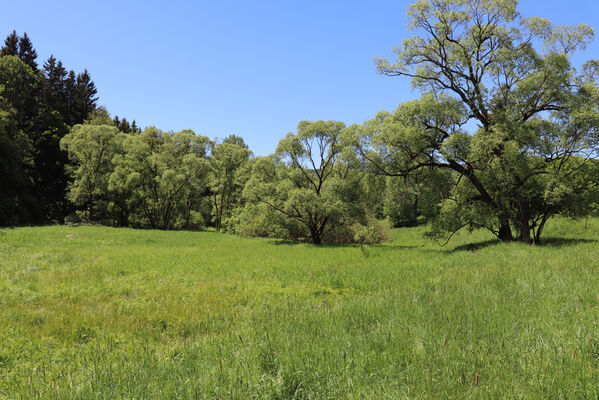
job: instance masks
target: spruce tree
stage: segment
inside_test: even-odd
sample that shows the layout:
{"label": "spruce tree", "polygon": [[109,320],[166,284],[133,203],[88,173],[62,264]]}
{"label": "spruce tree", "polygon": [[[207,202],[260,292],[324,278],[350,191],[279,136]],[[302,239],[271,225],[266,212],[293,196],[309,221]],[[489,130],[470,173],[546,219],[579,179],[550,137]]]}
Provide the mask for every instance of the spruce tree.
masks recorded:
{"label": "spruce tree", "polygon": [[37,65],[36,61],[37,57],[37,53],[33,46],[31,41],[25,32],[21,38],[20,37],[19,44],[18,55],[20,59],[30,66],[33,70],[37,70]]}
{"label": "spruce tree", "polygon": [[65,113],[68,116],[66,120],[69,126],[75,125],[77,120],[78,120],[77,115],[77,81],[75,72],[72,70],[70,70],[66,79],[65,78],[64,87],[66,99],[66,109]]}
{"label": "spruce tree", "polygon": [[77,93],[76,102],[77,100],[76,108],[78,112],[76,123],[81,123],[88,118],[90,114],[95,108],[98,97],[96,97],[97,89],[89,73],[86,68],[84,72],[77,75],[76,84],[76,95]]}
{"label": "spruce tree", "polygon": [[19,55],[19,50],[18,46],[19,42],[19,36],[17,35],[15,29],[5,40],[4,45],[0,51],[0,56],[6,56],[10,55],[17,56]]}
{"label": "spruce tree", "polygon": [[126,119],[127,118],[123,118],[119,127],[119,131],[123,132],[124,133],[131,133],[131,127],[129,123]]}
{"label": "spruce tree", "polygon": [[66,70],[63,66],[61,61],[58,61],[52,54],[43,65],[43,71],[46,79],[44,81],[44,98],[46,102],[45,107],[48,111],[55,110],[59,111],[64,121],[68,120],[67,111],[68,113],[66,87],[65,88],[67,74]]}

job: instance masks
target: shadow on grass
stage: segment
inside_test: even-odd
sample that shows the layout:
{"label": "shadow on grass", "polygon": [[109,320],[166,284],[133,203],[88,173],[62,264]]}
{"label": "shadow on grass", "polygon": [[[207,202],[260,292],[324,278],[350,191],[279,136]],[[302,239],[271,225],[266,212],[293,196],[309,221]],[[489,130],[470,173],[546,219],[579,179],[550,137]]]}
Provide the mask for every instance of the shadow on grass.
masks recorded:
{"label": "shadow on grass", "polygon": [[553,247],[558,247],[574,245],[578,244],[593,243],[598,243],[599,241],[595,239],[575,238],[551,237],[543,238],[541,240],[540,246]]}
{"label": "shadow on grass", "polygon": [[421,248],[425,246],[425,244],[424,243],[420,245],[404,245],[390,244],[386,244],[382,243],[384,244],[375,244],[365,245],[369,248],[385,251],[399,250],[412,249]]}
{"label": "shadow on grass", "polygon": [[498,245],[502,243],[499,239],[492,239],[480,242],[470,243],[463,245],[457,246],[447,252],[473,251],[474,251],[489,247]]}
{"label": "shadow on grass", "polygon": [[325,243],[318,245],[310,242],[304,241],[296,241],[285,239],[272,239],[267,243],[277,246],[287,246],[308,245],[312,247],[319,248],[347,248],[358,247],[361,245],[357,244],[333,243]]}
{"label": "shadow on grass", "polygon": [[[444,248],[440,246],[436,249],[422,249],[423,251],[444,252],[450,253],[468,251],[475,251],[502,244],[503,242],[497,239],[488,240],[460,245],[450,249]],[[542,247],[558,247],[569,246],[586,243],[599,243],[599,240],[579,238],[548,237],[542,239],[541,243],[536,246]],[[308,242],[299,242],[283,239],[272,239],[268,243],[278,246],[296,246],[302,244],[306,244],[311,247],[320,248],[360,248],[360,244],[332,244],[330,243],[318,245]],[[416,249],[425,247],[425,243],[418,245],[401,245],[384,243],[382,244],[373,244],[365,245],[364,248],[374,249],[381,251],[390,251],[412,249]],[[526,244],[520,243],[524,246]]]}
{"label": "shadow on grass", "polygon": [[[586,243],[597,243],[599,240],[592,239],[576,238],[550,237],[542,239],[540,244],[535,245],[539,247],[558,247],[569,246]],[[493,239],[484,241],[457,246],[447,252],[474,251],[489,247],[498,245],[504,243],[497,239]],[[526,244],[522,243],[520,244],[524,245]]]}
{"label": "shadow on grass", "polygon": [[270,244],[272,244],[278,246],[285,245],[289,246],[293,246],[298,245],[303,243],[301,242],[296,242],[291,240],[281,239],[272,239],[267,242]]}
{"label": "shadow on grass", "polygon": [[[282,239],[272,239],[268,243],[277,246],[296,246],[301,244],[308,245],[315,248],[360,248],[362,245],[355,243],[326,243],[318,245],[308,242],[298,242],[290,240]],[[400,245],[384,243],[379,244],[365,244],[363,247],[370,249],[384,250],[386,251],[417,248],[424,247],[424,244],[418,245]]]}

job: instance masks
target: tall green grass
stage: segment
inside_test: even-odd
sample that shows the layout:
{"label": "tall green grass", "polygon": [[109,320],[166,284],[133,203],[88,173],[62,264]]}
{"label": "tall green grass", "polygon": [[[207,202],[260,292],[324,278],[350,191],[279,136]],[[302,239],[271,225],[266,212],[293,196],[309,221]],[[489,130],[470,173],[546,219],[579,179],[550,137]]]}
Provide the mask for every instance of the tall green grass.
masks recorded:
{"label": "tall green grass", "polygon": [[547,245],[534,247],[516,243],[500,244],[484,233],[460,234],[445,248],[421,238],[425,228],[397,229],[393,242],[375,246],[316,246],[269,239],[246,239],[210,232],[171,232],[105,228],[57,226],[0,230],[0,398],[15,399],[177,399],[214,398],[225,399],[312,399],[599,398],[599,226],[599,220],[575,222],[560,218],[547,227]]}

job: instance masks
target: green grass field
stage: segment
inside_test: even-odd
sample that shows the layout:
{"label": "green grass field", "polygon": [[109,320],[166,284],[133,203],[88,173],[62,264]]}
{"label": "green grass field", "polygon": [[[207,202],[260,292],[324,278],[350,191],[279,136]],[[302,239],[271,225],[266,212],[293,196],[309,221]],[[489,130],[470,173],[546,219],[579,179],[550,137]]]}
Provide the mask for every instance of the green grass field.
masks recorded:
{"label": "green grass field", "polygon": [[13,399],[192,399],[305,398],[309,399],[578,398],[599,398],[599,241],[599,220],[573,222],[562,218],[549,225],[544,246],[532,247],[516,243],[500,244],[484,233],[460,234],[444,248],[422,238],[425,227],[396,230],[393,242],[378,246],[317,246],[267,239],[246,239],[210,232],[172,232],[106,228],[56,226],[0,230],[0,398]]}

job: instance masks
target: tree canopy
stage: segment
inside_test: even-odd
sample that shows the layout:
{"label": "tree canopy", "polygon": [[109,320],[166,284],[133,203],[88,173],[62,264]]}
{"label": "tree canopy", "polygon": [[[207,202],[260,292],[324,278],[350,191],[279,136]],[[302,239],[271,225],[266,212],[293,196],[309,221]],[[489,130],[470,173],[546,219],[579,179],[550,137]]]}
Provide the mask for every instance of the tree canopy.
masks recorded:
{"label": "tree canopy", "polygon": [[409,6],[410,28],[419,32],[396,49],[397,58],[393,63],[383,58],[376,59],[378,71],[384,75],[410,77],[414,88],[424,92],[421,99],[403,104],[393,113],[382,113],[361,127],[361,134],[352,138],[357,151],[381,173],[404,176],[424,168],[446,168],[456,175],[452,193],[443,204],[436,228],[441,232],[451,233],[464,226],[487,228],[503,240],[512,240],[516,235],[520,241],[538,243],[546,220],[554,214],[568,211],[584,184],[573,178],[596,156],[598,148],[599,94],[596,83],[597,62],[588,62],[579,70],[572,65],[572,55],[584,48],[594,35],[589,26],[553,26],[548,20],[536,17],[522,18],[517,11],[517,0],[421,0]]}

